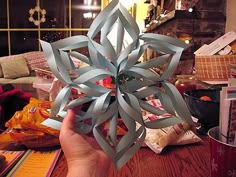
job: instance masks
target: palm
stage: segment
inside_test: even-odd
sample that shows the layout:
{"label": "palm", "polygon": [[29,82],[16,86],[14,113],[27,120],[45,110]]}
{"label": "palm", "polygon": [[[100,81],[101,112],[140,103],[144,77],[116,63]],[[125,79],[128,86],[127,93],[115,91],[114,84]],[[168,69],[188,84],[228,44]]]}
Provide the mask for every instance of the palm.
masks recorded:
{"label": "palm", "polygon": [[[69,109],[67,116],[64,120],[62,126],[60,134],[60,139],[61,145],[68,163],[69,168],[71,168],[81,166],[92,169],[96,169],[97,164],[104,164],[104,168],[108,168],[110,163],[110,162],[104,152],[98,148],[97,144],[95,142],[94,138],[88,137],[89,136],[84,136],[79,134],[74,131],[74,113],[70,110]],[[96,173],[99,173],[99,169],[98,172]]]}

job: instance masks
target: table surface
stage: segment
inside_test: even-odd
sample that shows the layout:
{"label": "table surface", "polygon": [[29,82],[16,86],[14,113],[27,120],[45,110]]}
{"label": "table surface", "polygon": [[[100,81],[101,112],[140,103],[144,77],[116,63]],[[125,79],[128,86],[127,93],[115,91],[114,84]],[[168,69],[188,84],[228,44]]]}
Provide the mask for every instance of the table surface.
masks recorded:
{"label": "table surface", "polygon": [[[196,144],[178,146],[166,147],[162,153],[163,154],[156,154],[147,147],[142,147],[128,163],[119,170],[116,174],[112,166],[109,171],[109,177],[210,177],[210,165],[209,140],[207,136],[202,136],[203,142]],[[66,160],[63,154],[60,157],[52,174],[52,177],[65,177],[67,173],[67,167]]]}

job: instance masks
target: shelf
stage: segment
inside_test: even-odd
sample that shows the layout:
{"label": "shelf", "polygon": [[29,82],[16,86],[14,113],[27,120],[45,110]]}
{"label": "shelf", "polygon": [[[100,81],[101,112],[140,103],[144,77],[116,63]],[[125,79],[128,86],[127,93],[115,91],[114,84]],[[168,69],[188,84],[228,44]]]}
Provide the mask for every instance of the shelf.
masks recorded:
{"label": "shelf", "polygon": [[169,20],[174,18],[175,16],[175,10],[172,11],[167,14],[166,15],[165,17],[161,17],[159,21],[155,20],[154,20],[150,23],[148,27],[147,27],[143,29],[145,30],[141,31],[145,33],[153,30],[162,24]]}

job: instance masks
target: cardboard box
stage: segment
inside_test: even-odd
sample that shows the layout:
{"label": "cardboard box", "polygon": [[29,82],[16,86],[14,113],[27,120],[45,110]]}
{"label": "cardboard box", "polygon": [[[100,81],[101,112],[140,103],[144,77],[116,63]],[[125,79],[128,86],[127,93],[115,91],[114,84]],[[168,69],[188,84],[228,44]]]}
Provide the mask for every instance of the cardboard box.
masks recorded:
{"label": "cardboard box", "polygon": [[216,54],[218,52],[224,48],[228,45],[235,40],[236,40],[236,33],[234,31],[230,31],[214,41],[210,44],[208,45],[206,44],[204,45],[196,51],[194,53],[195,55],[200,56],[207,56]]}

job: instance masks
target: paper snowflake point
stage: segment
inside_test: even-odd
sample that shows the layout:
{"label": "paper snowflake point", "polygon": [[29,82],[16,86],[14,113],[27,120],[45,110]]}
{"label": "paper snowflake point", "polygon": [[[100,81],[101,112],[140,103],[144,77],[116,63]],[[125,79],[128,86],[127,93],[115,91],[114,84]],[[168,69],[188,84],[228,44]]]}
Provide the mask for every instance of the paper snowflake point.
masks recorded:
{"label": "paper snowflake point", "polygon": [[[186,46],[186,44],[176,39],[163,35],[146,33],[141,35],[138,26],[135,21],[129,13],[121,4],[118,0],[113,0],[94,20],[86,36],[81,35],[69,37],[53,43],[41,42],[42,47],[48,60],[50,68],[54,74],[65,86],[60,92],[55,100],[53,108],[51,112],[51,117],[65,116],[67,109],[76,108],[83,105],[87,107],[76,114],[76,118],[80,123],[78,129],[80,133],[88,133],[92,131],[95,138],[102,148],[115,163],[117,168],[121,167],[132,157],[142,144],[146,136],[146,128],[160,128],[169,126],[184,121],[192,123],[190,114],[182,97],[173,84],[169,83],[167,80],[173,73],[176,68],[183,50]],[[167,118],[148,122],[143,120],[142,111],[144,110],[156,115],[161,115],[168,112],[171,116]],[[160,56],[141,63],[139,60],[147,48],[154,50],[161,54]],[[155,94],[162,104],[164,111],[152,106],[145,101],[145,98]],[[106,78],[112,78],[114,86],[110,89],[96,83]],[[88,64],[89,66],[77,69],[72,62],[72,57]],[[127,131],[121,138],[117,138],[117,127],[121,122]],[[73,89],[77,89],[86,95],[83,97],[71,99],[71,93]],[[154,72],[150,68],[156,67],[165,64],[165,68],[161,74]],[[77,50],[87,46],[89,52],[89,56],[84,55]],[[125,37],[127,33],[132,41],[124,47]],[[104,126],[108,121],[109,123],[107,135],[104,134],[103,130]],[[111,36],[116,42],[115,44],[110,40],[112,30],[117,30],[116,35]],[[68,71],[75,73],[78,77],[71,77]],[[141,125],[136,130],[136,124]]]}

